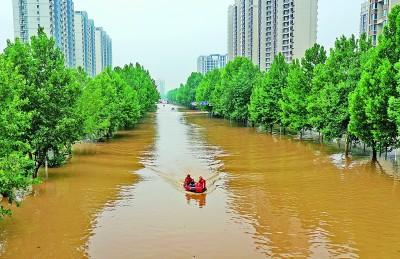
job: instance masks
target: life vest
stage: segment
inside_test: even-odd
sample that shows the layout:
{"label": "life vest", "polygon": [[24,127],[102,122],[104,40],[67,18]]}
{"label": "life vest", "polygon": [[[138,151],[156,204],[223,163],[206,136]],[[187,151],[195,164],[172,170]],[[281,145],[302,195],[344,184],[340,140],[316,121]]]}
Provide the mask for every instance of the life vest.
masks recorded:
{"label": "life vest", "polygon": [[193,179],[190,177],[186,177],[184,185],[190,185],[191,182],[193,182]]}
{"label": "life vest", "polygon": [[196,192],[200,192],[199,193],[203,192],[206,188],[206,181],[203,179],[201,179],[196,185]]}

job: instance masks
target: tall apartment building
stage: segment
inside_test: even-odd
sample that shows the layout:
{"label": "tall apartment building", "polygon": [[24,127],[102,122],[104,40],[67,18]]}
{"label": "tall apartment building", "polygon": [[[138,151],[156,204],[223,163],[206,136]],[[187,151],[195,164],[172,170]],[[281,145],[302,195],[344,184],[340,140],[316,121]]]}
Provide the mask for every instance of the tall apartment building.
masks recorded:
{"label": "tall apartment building", "polygon": [[227,62],[227,55],[213,54],[212,55],[206,56],[202,56],[198,57],[197,64],[197,70],[199,73],[206,74],[211,71],[215,69],[219,69],[225,67]]}
{"label": "tall apartment building", "polygon": [[231,5],[228,10],[228,59],[231,60],[238,56],[243,56],[250,59],[263,70],[268,69],[272,63],[274,58],[278,53],[282,53],[288,62],[294,59],[303,57],[306,50],[314,45],[317,39],[317,30],[318,0],[235,0],[235,4]]}
{"label": "tall apartment building", "polygon": [[95,47],[95,29],[93,20],[88,19],[88,14],[84,11],[76,11],[74,21],[75,19],[75,45],[76,67],[82,67],[86,73],[90,76],[95,76],[96,72]]}
{"label": "tall apartment building", "polygon": [[378,38],[382,31],[388,20],[388,16],[392,8],[396,5],[400,3],[400,0],[369,0],[364,2],[361,6],[360,23],[360,34],[365,33],[371,38],[373,44],[376,45],[378,42]]}
{"label": "tall apartment building", "polygon": [[53,36],[57,44],[64,54],[66,63],[69,67],[75,67],[75,54],[74,23],[74,8],[72,0],[13,0],[14,30],[15,37],[21,38],[23,41],[28,42],[32,36],[37,35],[38,29],[39,27],[43,27],[46,34]]}
{"label": "tall apartment building", "polygon": [[39,27],[43,27],[46,34],[54,38],[57,45],[64,54],[66,65],[69,67],[82,67],[91,77],[101,72],[104,68],[112,66],[112,40],[102,28],[96,28],[93,20],[89,19],[87,13],[82,11],[74,12],[74,5],[73,0],[12,0],[13,5],[14,25],[14,30],[15,38],[21,38],[25,43],[29,41],[31,37],[37,35]]}
{"label": "tall apartment building", "polygon": [[108,34],[104,31],[102,27],[99,27],[95,29],[95,50],[96,70],[96,74],[98,74],[108,67],[112,68],[112,41]]}

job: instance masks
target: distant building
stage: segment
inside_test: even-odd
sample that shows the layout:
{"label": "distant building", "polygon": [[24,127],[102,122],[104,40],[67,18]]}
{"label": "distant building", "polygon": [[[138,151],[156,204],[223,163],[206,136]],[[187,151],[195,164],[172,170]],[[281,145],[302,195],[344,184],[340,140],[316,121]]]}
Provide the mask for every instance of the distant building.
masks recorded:
{"label": "distant building", "polygon": [[203,75],[215,69],[225,68],[227,61],[227,55],[211,54],[213,55],[205,56],[201,56],[198,58],[197,65],[198,69],[197,70],[198,72],[203,74]]}
{"label": "distant building", "polygon": [[54,38],[57,45],[63,53],[65,58],[65,62],[68,67],[81,67],[91,76],[98,74],[107,67],[112,67],[112,40],[102,28],[96,28],[93,20],[88,18],[88,14],[84,11],[80,11],[74,12],[74,5],[73,0],[12,0],[13,5],[14,27],[15,38],[21,38],[25,43],[29,41],[31,37],[37,35],[39,27],[42,27],[47,35]]}
{"label": "distant building", "polygon": [[94,21],[89,19],[87,12],[83,11],[76,11],[74,20],[75,22],[75,47],[76,67],[81,67],[90,76],[95,76],[96,71],[95,70],[96,66],[95,57],[95,32]]}
{"label": "distant building", "polygon": [[50,36],[53,36],[57,44],[64,54],[67,67],[75,67],[75,55],[74,22],[74,6],[72,0],[12,0],[13,4],[14,28],[15,37],[21,39],[25,42],[29,41],[31,37],[37,35],[39,27],[43,27],[46,34]]}
{"label": "distant building", "polygon": [[95,76],[96,74],[96,59],[95,36],[95,27],[94,20],[90,19],[88,21],[88,37],[87,39],[89,43],[88,44],[88,68],[87,73],[92,76]]}
{"label": "distant building", "polygon": [[235,3],[228,8],[228,56],[230,61],[238,56],[247,57],[263,70],[268,69],[272,63],[274,58],[278,53],[282,53],[288,62],[294,59],[303,57],[306,50],[314,45],[317,39],[317,26],[318,0],[235,0]]}
{"label": "distant building", "polygon": [[159,92],[161,97],[164,97],[166,93],[165,82],[164,80],[156,80],[155,83],[157,87],[158,92]]}
{"label": "distant building", "polygon": [[364,33],[368,33],[369,21],[369,2],[363,2],[361,6],[360,23],[360,35],[362,35]]}
{"label": "distant building", "polygon": [[107,67],[112,68],[112,41],[111,39],[103,28],[99,27],[95,29],[95,49],[96,71],[96,75],[101,73],[104,69],[109,68]]}
{"label": "distant building", "polygon": [[360,33],[366,33],[371,38],[373,45],[377,45],[379,36],[383,31],[384,26],[386,25],[388,20],[388,16],[391,10],[395,5],[399,4],[400,0],[369,0],[364,2],[361,6],[360,23]]}

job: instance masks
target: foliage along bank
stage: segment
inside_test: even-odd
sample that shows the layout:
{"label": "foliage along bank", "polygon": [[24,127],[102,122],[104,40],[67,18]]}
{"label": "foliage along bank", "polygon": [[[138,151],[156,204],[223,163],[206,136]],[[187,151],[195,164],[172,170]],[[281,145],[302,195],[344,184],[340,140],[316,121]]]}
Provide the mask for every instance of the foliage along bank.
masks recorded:
{"label": "foliage along bank", "polygon": [[355,141],[361,141],[372,148],[372,160],[376,162],[378,151],[387,151],[399,146],[400,118],[400,23],[400,6],[395,6],[389,16],[389,21],[380,37],[378,47],[373,47],[365,35],[358,39],[354,36],[348,37],[343,36],[337,39],[328,56],[324,48],[317,44],[305,52],[304,58],[292,62],[288,64],[282,54],[278,54],[268,71],[262,73],[247,58],[239,57],[228,63],[224,69],[211,71],[200,80],[191,80],[195,77],[200,79],[202,75],[192,74],[187,83],[168,93],[169,100],[186,106],[194,101],[208,105],[199,108],[209,110],[212,114],[233,120],[244,121],[252,125],[262,126],[271,130],[275,126],[286,128],[299,132],[300,137],[305,130],[314,130],[320,133],[321,137],[329,140],[342,138],[346,140],[345,153],[348,157],[350,144]]}
{"label": "foliage along bank", "polygon": [[[159,98],[154,82],[148,71],[138,64],[134,65],[127,65],[122,68],[107,69],[94,78],[90,78],[80,69],[66,69],[62,52],[57,48],[53,39],[47,37],[43,31],[39,30],[38,37],[32,37],[30,44],[24,43],[18,39],[14,42],[8,42],[8,46],[0,56],[0,194],[9,200],[9,204],[16,201],[15,190],[25,189],[33,183],[38,175],[38,170],[48,161],[50,166],[61,166],[71,154],[72,145],[77,141],[86,140],[97,140],[111,137],[116,130],[134,127],[147,112],[155,110],[155,104]],[[0,218],[5,215],[10,215],[11,211],[4,206],[0,206]]]}

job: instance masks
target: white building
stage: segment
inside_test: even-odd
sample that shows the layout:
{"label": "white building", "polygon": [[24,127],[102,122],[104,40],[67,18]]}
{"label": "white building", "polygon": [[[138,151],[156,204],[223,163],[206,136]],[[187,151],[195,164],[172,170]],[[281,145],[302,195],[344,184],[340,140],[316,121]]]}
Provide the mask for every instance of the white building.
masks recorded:
{"label": "white building", "polygon": [[204,75],[213,70],[216,69],[224,68],[226,66],[227,60],[227,55],[213,54],[212,55],[206,56],[202,56],[198,57],[197,64],[197,70],[198,72],[203,74]]}
{"label": "white building", "polygon": [[250,59],[263,70],[268,69],[272,63],[274,58],[278,53],[282,53],[285,57],[287,61],[303,57],[305,51],[316,43],[317,37],[318,0],[236,0],[234,4],[229,7],[228,12],[228,59],[231,60],[238,56],[243,56]]}
{"label": "white building", "polygon": [[379,36],[383,31],[383,29],[386,24],[388,20],[388,16],[391,10],[395,5],[399,4],[400,0],[369,0],[364,2],[361,6],[360,23],[360,34],[365,33],[371,38],[373,45],[377,45]]}
{"label": "white building", "polygon": [[106,67],[112,68],[112,41],[111,39],[103,28],[99,27],[95,29],[95,51],[96,71],[96,75],[100,73],[105,69],[108,68]]}
{"label": "white building", "polygon": [[98,74],[107,67],[112,67],[112,40],[102,28],[96,28],[93,20],[89,19],[87,13],[83,11],[74,12],[74,7],[73,0],[12,0],[13,5],[14,25],[14,30],[15,38],[21,38],[25,43],[29,41],[31,37],[37,35],[39,27],[43,27],[45,33],[54,38],[57,45],[64,54],[66,65],[69,67],[81,67],[91,76]]}
{"label": "white building", "polygon": [[88,19],[88,14],[84,11],[75,11],[75,45],[76,67],[82,67],[86,73],[90,76],[95,76],[96,65],[95,58],[95,29],[93,20]]}
{"label": "white building", "polygon": [[14,27],[14,32],[15,38],[19,38],[26,42],[28,42],[32,36],[37,35],[39,27],[43,27],[46,34],[53,37],[57,44],[64,54],[66,63],[70,67],[75,67],[75,61],[74,16],[74,6],[72,0],[12,0],[13,5]]}

